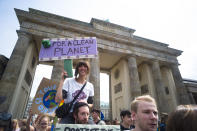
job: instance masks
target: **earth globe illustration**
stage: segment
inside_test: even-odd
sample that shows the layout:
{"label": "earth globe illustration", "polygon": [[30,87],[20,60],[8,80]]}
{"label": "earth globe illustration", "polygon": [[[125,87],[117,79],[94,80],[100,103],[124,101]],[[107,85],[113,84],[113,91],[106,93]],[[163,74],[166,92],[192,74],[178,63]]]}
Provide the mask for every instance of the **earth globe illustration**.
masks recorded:
{"label": "earth globe illustration", "polygon": [[43,101],[44,106],[48,108],[53,108],[57,106],[59,104],[55,102],[56,90],[51,90],[49,91],[44,94]]}

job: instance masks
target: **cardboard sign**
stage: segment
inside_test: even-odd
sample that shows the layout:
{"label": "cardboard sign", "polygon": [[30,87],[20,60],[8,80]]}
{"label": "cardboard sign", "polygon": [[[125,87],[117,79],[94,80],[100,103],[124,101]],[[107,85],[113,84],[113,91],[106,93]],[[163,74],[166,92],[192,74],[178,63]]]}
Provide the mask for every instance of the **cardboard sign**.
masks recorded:
{"label": "cardboard sign", "polygon": [[67,59],[65,60],[64,61],[64,69],[67,73],[69,78],[70,77],[74,77],[73,76],[72,64],[73,66],[72,61],[73,60]]}
{"label": "cardboard sign", "polygon": [[58,103],[55,102],[56,90],[58,87],[58,83],[53,81],[46,78],[43,78],[38,88],[32,104],[32,113],[35,114],[47,114],[52,115],[54,112],[58,107]]}
{"label": "cardboard sign", "polygon": [[57,124],[55,130],[56,131],[120,131],[120,125],[96,125],[80,124]]}
{"label": "cardboard sign", "polygon": [[39,56],[39,60],[42,61],[56,60],[65,59],[70,59],[89,58],[93,58],[97,57],[97,44],[96,37],[79,37],[75,38],[69,38],[49,39],[44,39],[45,41],[49,41],[50,44],[44,47],[42,43],[41,46],[41,48]]}

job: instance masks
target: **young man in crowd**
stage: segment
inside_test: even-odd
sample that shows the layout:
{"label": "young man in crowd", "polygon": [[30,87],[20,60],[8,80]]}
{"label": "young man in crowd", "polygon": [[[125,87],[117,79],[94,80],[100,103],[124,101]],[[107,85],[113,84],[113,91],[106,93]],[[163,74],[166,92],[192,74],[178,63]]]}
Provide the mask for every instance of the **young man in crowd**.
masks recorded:
{"label": "young man in crowd", "polygon": [[100,125],[106,125],[104,121],[100,119],[100,115],[101,111],[97,109],[93,109],[92,112],[92,117],[95,124]]}
{"label": "young man in crowd", "polygon": [[135,124],[135,128],[131,131],[157,131],[158,123],[158,113],[157,106],[155,101],[152,97],[148,95],[143,95],[145,96],[140,96],[136,98],[132,101],[131,106],[132,119],[133,119]]}
{"label": "young man in crowd", "polygon": [[90,120],[89,121],[89,116],[90,112],[89,111],[89,107],[87,103],[83,102],[79,102],[75,103],[73,111],[73,116],[75,120],[74,123],[71,124],[94,124],[94,122]]}
{"label": "young man in crowd", "polygon": [[120,127],[121,131],[126,130],[131,130],[132,129],[131,124],[132,126],[132,121],[131,112],[128,110],[123,110],[123,112],[122,110],[120,114],[121,120]]}

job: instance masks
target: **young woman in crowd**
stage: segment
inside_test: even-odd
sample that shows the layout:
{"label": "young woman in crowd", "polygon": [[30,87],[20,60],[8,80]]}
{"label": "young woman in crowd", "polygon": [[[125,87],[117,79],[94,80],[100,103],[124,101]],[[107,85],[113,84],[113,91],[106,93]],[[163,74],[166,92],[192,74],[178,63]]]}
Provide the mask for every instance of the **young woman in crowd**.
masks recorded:
{"label": "young woman in crowd", "polygon": [[19,124],[18,125],[18,120],[17,119],[13,119],[12,122],[12,131],[20,131]]}
{"label": "young woman in crowd", "polygon": [[31,123],[30,125],[32,117],[33,116],[31,108],[29,112],[29,117],[27,121],[26,127],[27,131],[50,131],[51,129],[50,122],[50,118],[46,115],[43,114],[38,116],[39,118],[38,117],[37,122],[32,122],[34,123],[32,127]]}

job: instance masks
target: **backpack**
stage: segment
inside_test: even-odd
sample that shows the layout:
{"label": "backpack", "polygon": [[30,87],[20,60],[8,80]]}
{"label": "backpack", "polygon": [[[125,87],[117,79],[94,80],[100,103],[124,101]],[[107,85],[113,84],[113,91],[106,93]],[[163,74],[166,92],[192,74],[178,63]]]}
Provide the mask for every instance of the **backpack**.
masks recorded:
{"label": "backpack", "polygon": [[12,122],[11,121],[12,115],[8,113],[2,112],[0,114],[0,128],[3,128],[4,130],[5,131],[10,131],[12,127]]}

